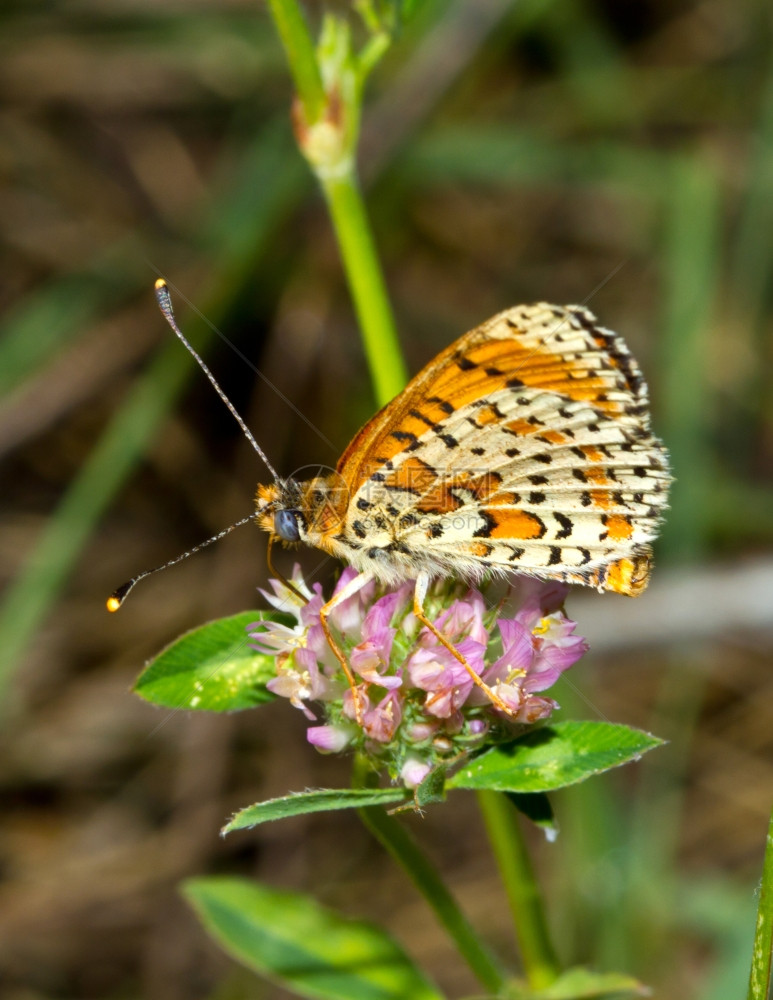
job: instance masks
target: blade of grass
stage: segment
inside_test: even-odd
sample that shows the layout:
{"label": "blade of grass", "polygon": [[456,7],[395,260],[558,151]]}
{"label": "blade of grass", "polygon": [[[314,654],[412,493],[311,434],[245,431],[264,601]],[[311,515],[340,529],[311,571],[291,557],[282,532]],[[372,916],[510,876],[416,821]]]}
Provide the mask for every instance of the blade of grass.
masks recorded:
{"label": "blade of grass", "polygon": [[747,1000],[768,1000],[771,981],[771,965],[773,957],[773,815],[772,813],[768,832],[763,867],[763,873],[759,896],[759,901]]}
{"label": "blade of grass", "polygon": [[754,134],[752,150],[744,187],[744,195],[732,250],[731,270],[732,302],[737,303],[759,333],[767,304],[770,298],[771,264],[773,257],[773,63],[772,59],[766,88],[763,90],[758,126]]}
{"label": "blade of grass", "polygon": [[645,954],[649,968],[666,967],[671,954],[672,934],[679,921],[677,899],[678,852],[690,751],[701,711],[706,683],[705,675],[691,660],[696,659],[693,649],[672,652],[658,688],[657,697],[649,725],[669,742],[659,757],[642,761],[621,858],[621,913],[625,914],[623,921],[629,932],[625,939],[628,967],[640,964]]}
{"label": "blade of grass", "polygon": [[663,261],[663,290],[664,300],[661,350],[662,372],[659,428],[670,451],[676,481],[671,494],[671,508],[663,530],[662,548],[670,560],[698,557],[703,547],[709,514],[710,476],[710,452],[707,437],[707,416],[710,406],[707,379],[708,339],[720,269],[721,237],[721,198],[717,178],[704,156],[675,158],[668,181],[661,188],[667,190]]}

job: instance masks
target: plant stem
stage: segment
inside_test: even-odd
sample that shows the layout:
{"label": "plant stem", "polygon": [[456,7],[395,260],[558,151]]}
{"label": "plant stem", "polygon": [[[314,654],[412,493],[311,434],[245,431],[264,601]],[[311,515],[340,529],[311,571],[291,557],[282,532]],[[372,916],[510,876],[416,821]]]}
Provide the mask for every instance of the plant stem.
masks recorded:
{"label": "plant stem", "polygon": [[318,121],[324,113],[327,101],[313,43],[301,10],[295,0],[268,0],[268,5],[286,54],[298,97],[302,106],[306,124],[312,124]]}
{"label": "plant stem", "polygon": [[383,406],[403,389],[408,378],[400,347],[389,299],[361,193],[352,167],[339,177],[320,177],[329,208],[361,330],[372,381],[378,404]]}
{"label": "plant stem", "polygon": [[[423,853],[411,835],[399,821],[386,813],[382,807],[370,807],[358,810],[363,824],[403,869],[431,908],[454,942],[458,950],[484,988],[491,993],[498,993],[505,981],[505,973],[472,928],[437,870]],[[358,757],[355,761],[353,787],[367,787],[372,772],[367,762]]]}
{"label": "plant stem", "polygon": [[[305,120],[297,131],[298,146],[321,184],[331,216],[362,335],[375,394],[379,405],[384,405],[404,388],[407,378],[388,295],[356,174],[356,144],[362,91],[365,78],[390,40],[385,36],[371,39],[373,49],[365,65],[353,55],[339,62],[329,55],[324,83],[321,68],[322,56],[318,56],[296,0],[269,0],[269,7],[288,60]],[[336,20],[329,23],[342,40],[350,37]]]}
{"label": "plant stem", "polygon": [[560,967],[549,936],[541,898],[515,809],[502,793],[487,790],[477,792],[479,804],[487,830],[502,876],[514,921],[516,936],[528,982],[533,989],[543,988],[553,982],[559,975]]}

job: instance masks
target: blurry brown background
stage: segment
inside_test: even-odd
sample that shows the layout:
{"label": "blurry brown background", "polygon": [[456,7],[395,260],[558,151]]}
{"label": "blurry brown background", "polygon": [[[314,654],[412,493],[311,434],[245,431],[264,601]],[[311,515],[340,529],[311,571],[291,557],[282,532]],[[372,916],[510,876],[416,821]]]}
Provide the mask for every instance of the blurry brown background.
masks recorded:
{"label": "blurry brown background", "polygon": [[[249,512],[256,481],[267,477],[239,429],[156,312],[151,285],[159,272],[173,282],[179,319],[281,472],[312,463],[331,464],[374,406],[352,310],[323,203],[294,147],[288,121],[290,80],[264,7],[253,0],[24,2],[0,11],[0,232],[3,248],[0,429],[2,477],[0,652],[3,712],[0,855],[0,993],[15,1000],[146,997],[152,1000],[286,996],[236,967],[211,944],[175,890],[181,877],[212,872],[247,873],[385,923],[453,997],[476,990],[427,910],[351,815],[313,816],[219,839],[218,828],[234,808],[293,789],[348,783],[348,765],[307,748],[300,714],[283,704],[231,717],[158,712],[128,691],[144,661],[180,632],[212,617],[256,606],[266,577],[264,536],[248,526],[184,564],[142,584],[118,616],[104,613],[104,597],[131,574],[166,560]],[[366,108],[361,161],[368,200],[410,371],[415,371],[455,337],[507,305],[533,300],[584,301],[628,340],[650,381],[655,426],[671,448],[678,480],[652,589],[637,602],[582,593],[568,607],[594,646],[558,696],[570,714],[640,725],[672,740],[646,761],[554,797],[563,832],[555,846],[533,839],[561,957],[640,975],[660,997],[719,1000],[745,990],[765,830],[773,799],[771,641],[773,637],[773,256],[773,73],[770,5],[762,0],[616,3],[597,0],[428,1],[375,74]],[[481,930],[514,962],[507,912],[472,799],[461,795],[409,822]]]}

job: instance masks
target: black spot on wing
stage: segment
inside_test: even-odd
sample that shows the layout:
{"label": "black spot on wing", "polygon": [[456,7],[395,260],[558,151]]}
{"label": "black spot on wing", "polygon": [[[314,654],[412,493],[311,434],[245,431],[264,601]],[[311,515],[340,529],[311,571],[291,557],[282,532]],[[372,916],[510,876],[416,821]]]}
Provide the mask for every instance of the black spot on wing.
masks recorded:
{"label": "black spot on wing", "polygon": [[414,409],[410,409],[409,415],[425,424],[430,429],[437,431],[441,425],[436,423],[418,410]]}
{"label": "black spot on wing", "polygon": [[436,396],[431,396],[427,401],[436,405],[445,413],[449,415],[455,412],[454,406],[448,401]]}
{"label": "black spot on wing", "polygon": [[480,509],[479,515],[485,523],[473,532],[474,537],[482,537],[486,538],[491,536],[498,523],[495,517],[487,509]]}
{"label": "black spot on wing", "polygon": [[414,444],[418,442],[418,438],[414,433],[405,431],[396,430],[390,432],[390,436],[399,441]]}

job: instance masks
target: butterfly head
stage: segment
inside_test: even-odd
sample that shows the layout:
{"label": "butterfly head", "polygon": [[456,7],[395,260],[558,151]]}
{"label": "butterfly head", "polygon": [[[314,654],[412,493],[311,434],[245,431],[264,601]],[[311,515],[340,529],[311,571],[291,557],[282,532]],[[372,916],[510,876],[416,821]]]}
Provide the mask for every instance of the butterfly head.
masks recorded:
{"label": "butterfly head", "polygon": [[259,485],[256,498],[256,521],[261,528],[288,545],[303,542],[313,545],[320,545],[322,538],[337,529],[343,519],[347,505],[347,493],[339,477],[334,471],[326,475],[319,474],[308,480],[278,479],[271,485]]}
{"label": "butterfly head", "polygon": [[293,544],[303,540],[306,532],[306,524],[302,506],[302,494],[299,483],[292,479],[283,480],[278,479],[271,485],[259,485],[256,498],[256,520],[259,526],[270,534],[288,544]]}

